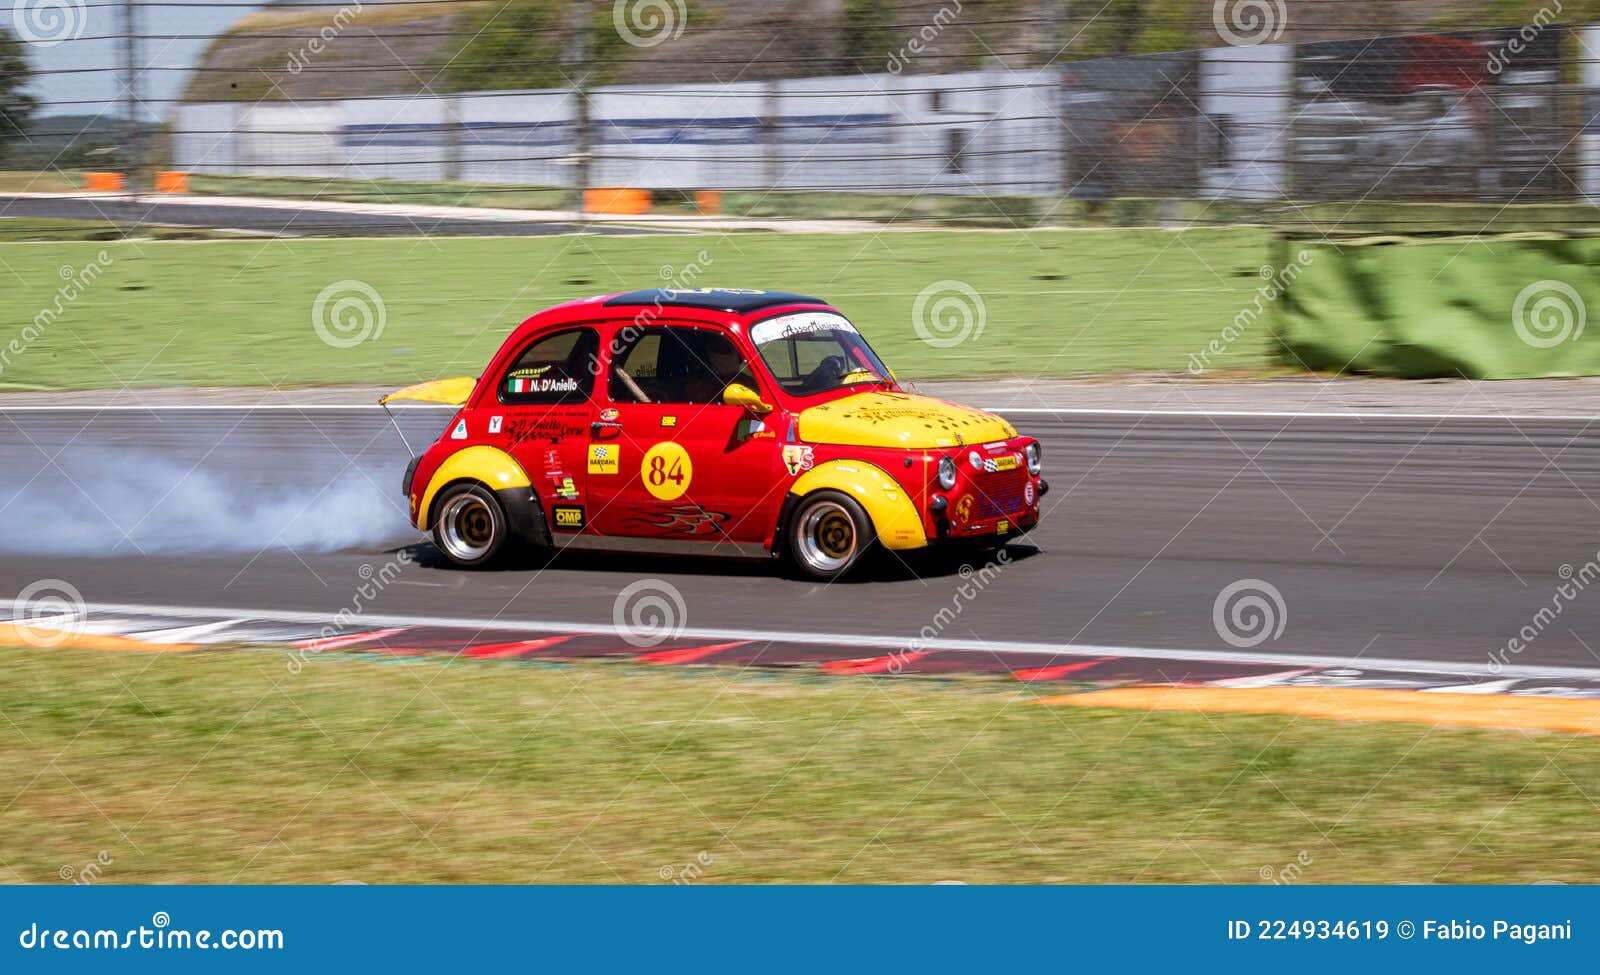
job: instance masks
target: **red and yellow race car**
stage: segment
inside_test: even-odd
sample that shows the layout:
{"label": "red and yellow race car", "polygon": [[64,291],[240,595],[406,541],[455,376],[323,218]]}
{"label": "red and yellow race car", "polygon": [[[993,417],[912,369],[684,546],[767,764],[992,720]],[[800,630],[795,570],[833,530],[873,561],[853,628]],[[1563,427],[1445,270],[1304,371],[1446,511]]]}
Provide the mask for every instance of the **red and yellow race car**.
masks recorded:
{"label": "red and yellow race car", "polygon": [[413,521],[455,565],[480,567],[518,544],[657,552],[787,556],[804,575],[825,580],[840,577],[875,545],[899,552],[950,541],[996,546],[1036,525],[1043,493],[1040,445],[998,416],[905,391],[848,319],[818,298],[777,292],[727,289],[653,289],[573,301],[538,313],[515,329],[478,379],[438,379],[384,397],[432,400],[460,407],[438,440],[408,466],[403,483]]}

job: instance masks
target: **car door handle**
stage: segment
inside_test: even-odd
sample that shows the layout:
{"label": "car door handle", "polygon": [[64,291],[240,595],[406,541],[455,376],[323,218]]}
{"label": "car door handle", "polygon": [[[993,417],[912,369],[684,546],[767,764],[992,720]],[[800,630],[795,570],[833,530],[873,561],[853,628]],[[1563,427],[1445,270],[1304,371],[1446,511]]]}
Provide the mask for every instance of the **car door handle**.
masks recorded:
{"label": "car door handle", "polygon": [[605,421],[592,421],[590,425],[592,435],[596,435],[606,429],[611,429],[622,430],[622,424],[617,422]]}

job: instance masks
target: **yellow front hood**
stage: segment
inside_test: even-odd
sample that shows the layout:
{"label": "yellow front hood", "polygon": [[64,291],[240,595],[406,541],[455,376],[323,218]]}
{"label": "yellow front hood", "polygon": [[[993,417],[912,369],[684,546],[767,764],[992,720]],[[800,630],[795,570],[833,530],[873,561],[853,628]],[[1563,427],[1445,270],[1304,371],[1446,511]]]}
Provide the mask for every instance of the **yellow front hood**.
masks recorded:
{"label": "yellow front hood", "polygon": [[797,422],[800,440],[819,444],[920,449],[950,447],[1008,439],[1016,435],[1015,428],[1001,418],[983,411],[916,394],[889,392],[866,392],[801,411]]}

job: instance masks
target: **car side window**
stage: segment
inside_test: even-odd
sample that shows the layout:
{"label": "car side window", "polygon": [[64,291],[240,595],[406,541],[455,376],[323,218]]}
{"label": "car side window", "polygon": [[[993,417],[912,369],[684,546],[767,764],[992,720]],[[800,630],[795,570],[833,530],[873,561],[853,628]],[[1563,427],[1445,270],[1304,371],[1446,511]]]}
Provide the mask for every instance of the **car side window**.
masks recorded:
{"label": "car side window", "polygon": [[716,404],[721,402],[724,389],[730,384],[739,383],[756,388],[753,373],[735,343],[727,336],[714,330],[684,326],[668,326],[641,331],[613,354],[607,389],[611,401],[622,403]]}
{"label": "car side window", "polygon": [[498,382],[498,398],[501,403],[509,405],[535,404],[544,405],[578,404],[589,400],[597,368],[598,333],[592,328],[575,328],[550,335],[535,341],[522,352]]}

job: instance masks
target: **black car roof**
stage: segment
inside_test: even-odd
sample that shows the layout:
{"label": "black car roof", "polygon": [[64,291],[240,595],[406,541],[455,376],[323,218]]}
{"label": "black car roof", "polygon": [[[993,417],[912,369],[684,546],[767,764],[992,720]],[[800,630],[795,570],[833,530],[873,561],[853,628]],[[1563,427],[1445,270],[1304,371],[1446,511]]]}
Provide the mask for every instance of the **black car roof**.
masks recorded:
{"label": "black car roof", "polygon": [[746,313],[780,305],[801,304],[827,305],[827,301],[811,296],[775,291],[732,289],[687,289],[653,288],[623,293],[610,297],[603,303],[607,306],[626,305],[658,305],[720,310],[737,313]]}

